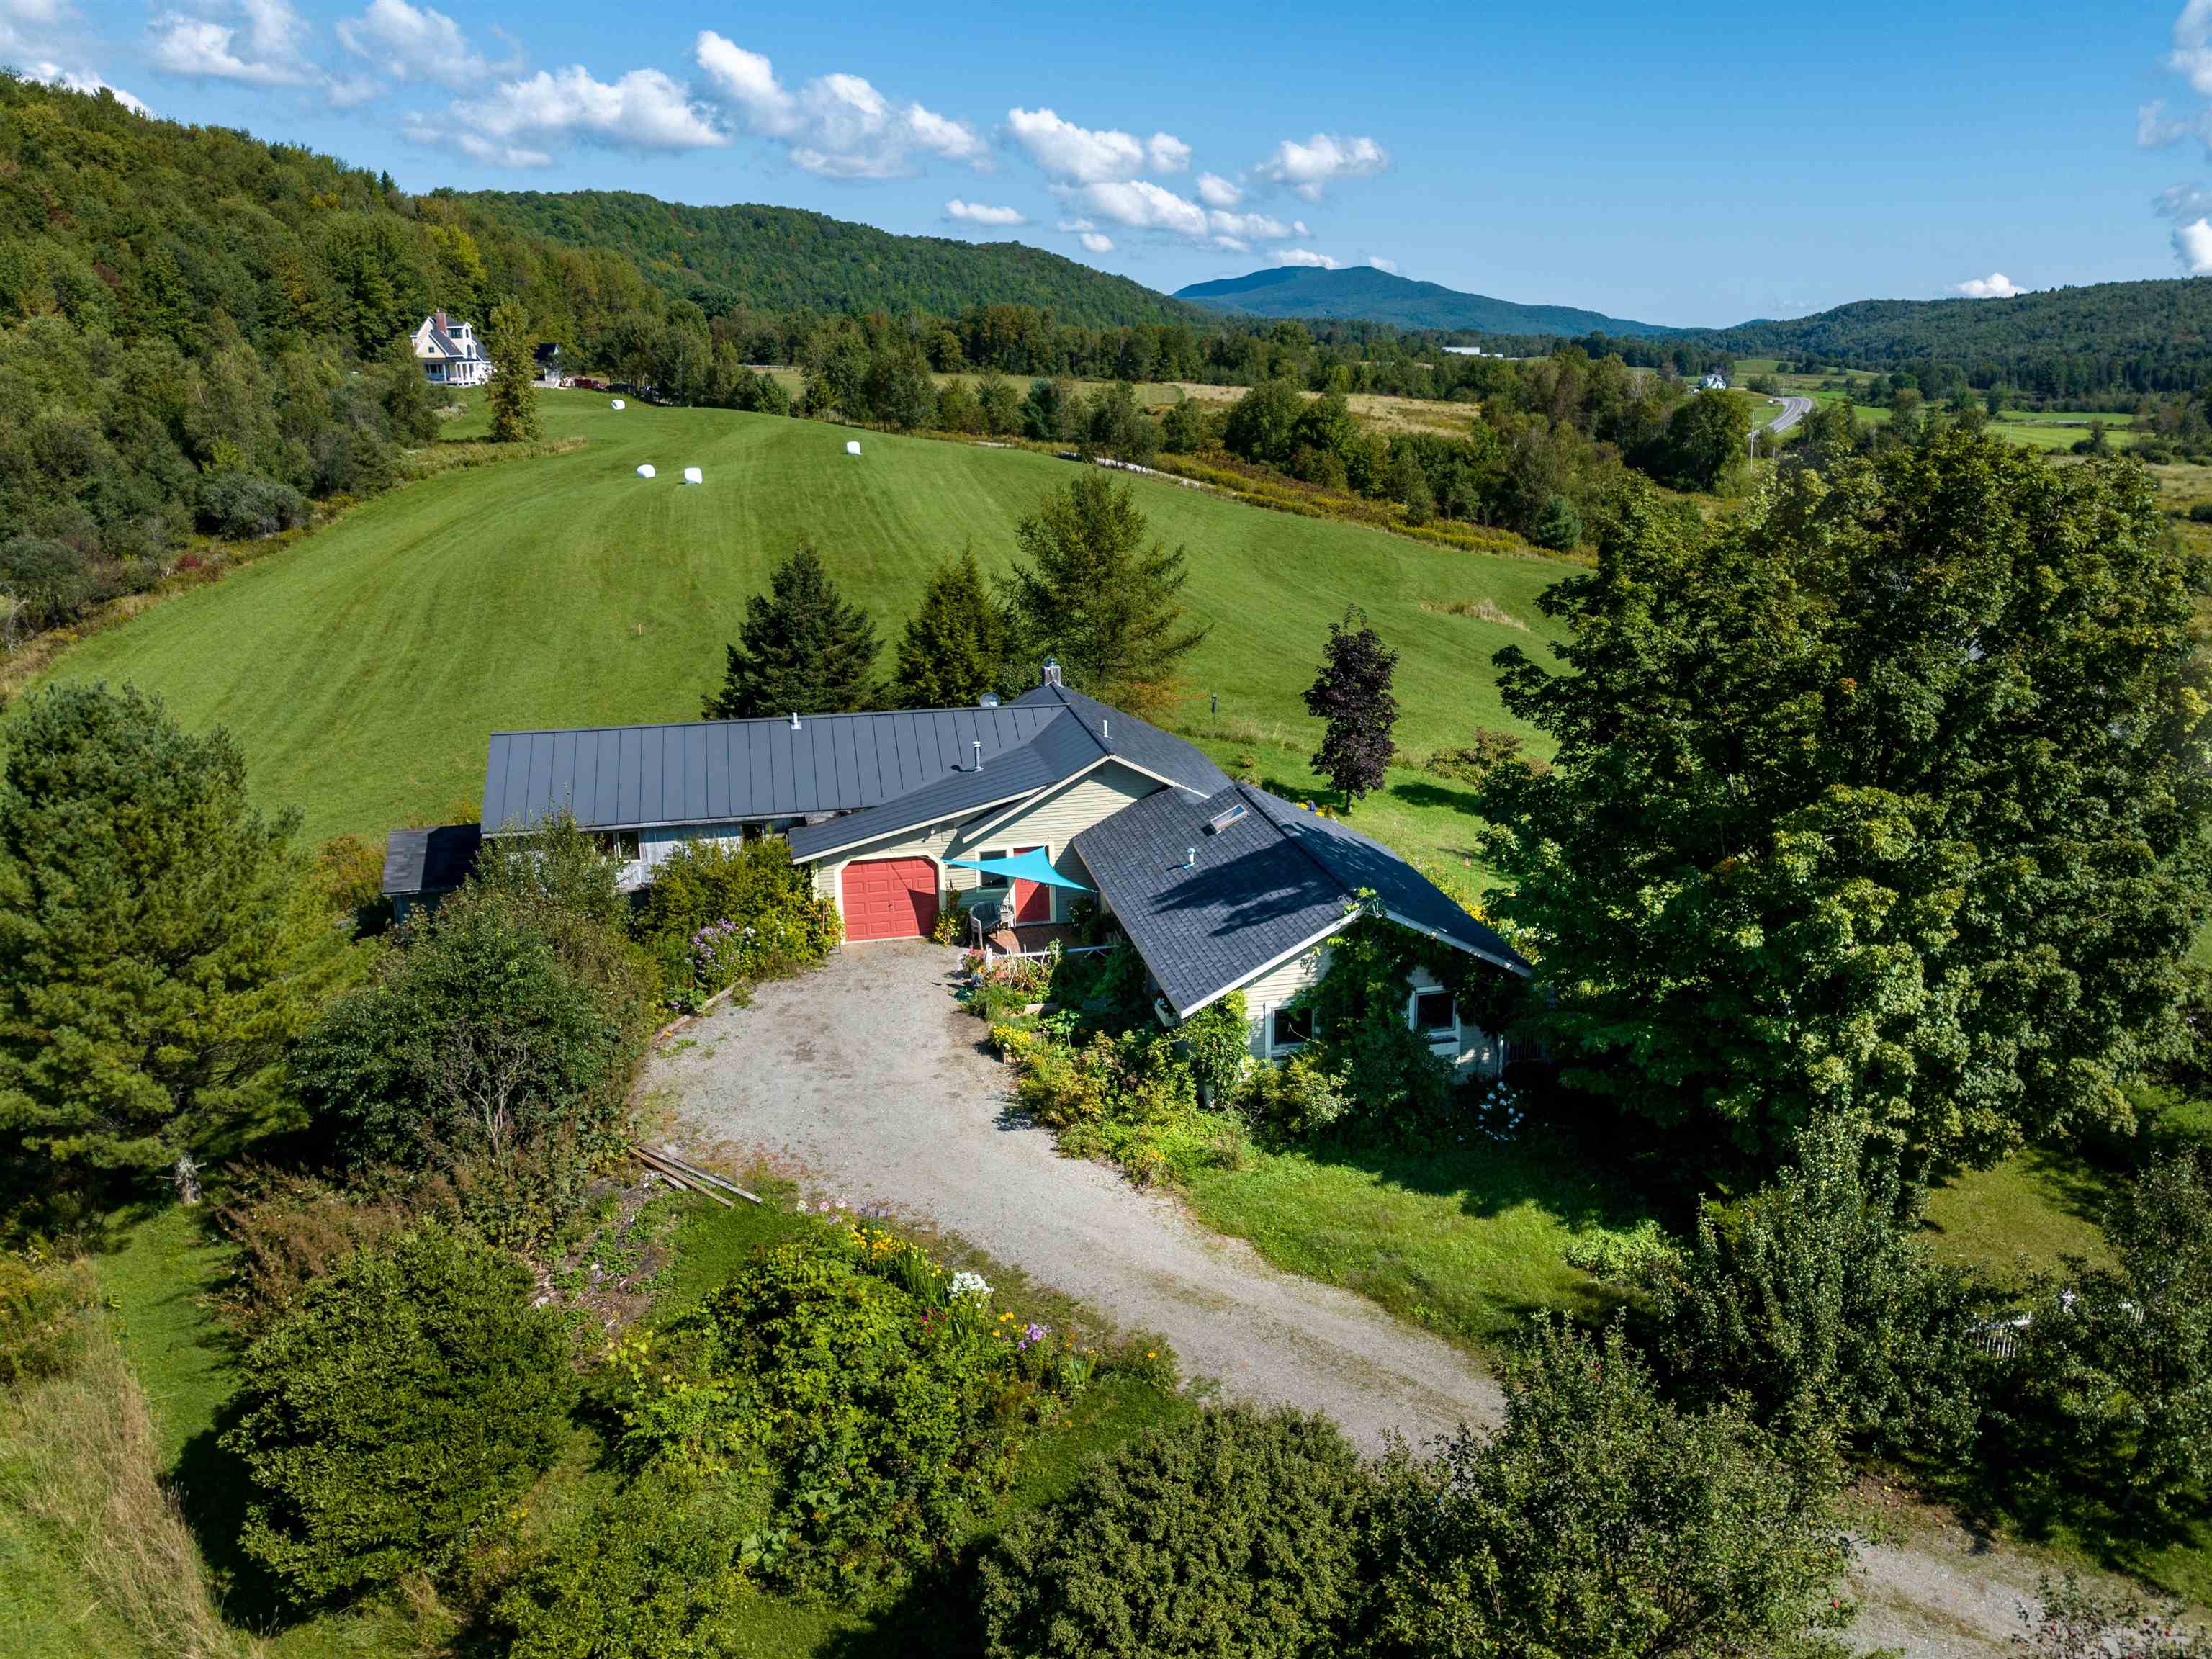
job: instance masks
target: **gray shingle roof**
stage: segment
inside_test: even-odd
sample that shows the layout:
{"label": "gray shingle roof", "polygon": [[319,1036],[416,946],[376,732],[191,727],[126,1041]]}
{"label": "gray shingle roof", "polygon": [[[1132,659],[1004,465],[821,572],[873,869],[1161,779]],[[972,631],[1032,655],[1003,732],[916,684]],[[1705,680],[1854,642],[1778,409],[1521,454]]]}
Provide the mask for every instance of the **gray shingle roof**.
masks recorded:
{"label": "gray shingle roof", "polygon": [[971,761],[973,742],[981,742],[986,761],[1027,743],[1055,715],[1051,708],[1018,706],[803,716],[795,731],[787,718],[495,733],[489,741],[482,820],[489,833],[524,828],[568,808],[586,830],[612,830],[849,811],[881,805],[945,777]]}
{"label": "gray shingle roof", "polygon": [[[1371,890],[1391,915],[1510,970],[1525,975],[1528,966],[1493,931],[1477,921],[1398,854],[1346,826],[1302,811],[1254,787],[1237,784],[1202,798],[1184,791],[1161,791],[1077,835],[1072,844],[1178,1015],[1183,1015],[1343,923],[1355,906],[1360,889]],[[1207,822],[1237,806],[1243,812],[1216,833],[1207,833]]]}
{"label": "gray shingle roof", "polygon": [[381,886],[385,896],[448,893],[462,884],[473,864],[482,838],[479,824],[395,830],[388,834]]}

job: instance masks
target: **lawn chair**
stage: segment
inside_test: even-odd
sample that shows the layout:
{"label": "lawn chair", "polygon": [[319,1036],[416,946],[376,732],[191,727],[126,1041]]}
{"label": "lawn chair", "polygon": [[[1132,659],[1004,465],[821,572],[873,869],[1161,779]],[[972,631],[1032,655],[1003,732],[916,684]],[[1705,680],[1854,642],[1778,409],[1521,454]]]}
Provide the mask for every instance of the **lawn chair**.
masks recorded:
{"label": "lawn chair", "polygon": [[990,940],[1000,929],[1004,922],[1004,907],[997,901],[981,901],[971,906],[968,911],[969,936],[972,947],[980,950],[987,947]]}

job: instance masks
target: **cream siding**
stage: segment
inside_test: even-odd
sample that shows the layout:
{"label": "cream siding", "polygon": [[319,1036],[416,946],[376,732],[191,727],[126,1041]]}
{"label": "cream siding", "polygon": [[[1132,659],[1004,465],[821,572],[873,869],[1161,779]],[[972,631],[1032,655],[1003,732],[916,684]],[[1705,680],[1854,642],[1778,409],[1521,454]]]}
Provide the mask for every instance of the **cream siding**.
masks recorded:
{"label": "cream siding", "polygon": [[1273,1009],[1291,1000],[1325,975],[1331,955],[1326,943],[1312,947],[1241,986],[1249,1023],[1249,1048],[1255,1058],[1265,1060],[1273,1057],[1269,1044]]}
{"label": "cream siding", "polygon": [[[973,858],[985,852],[1010,853],[1018,848],[1043,847],[1056,868],[1072,878],[1089,882],[1089,874],[1068,845],[1074,836],[1162,787],[1153,778],[1112,761],[1012,811],[1002,807],[981,814],[961,827],[951,857]],[[1053,919],[1061,919],[1075,896],[1069,889],[1053,890]],[[970,896],[979,877],[976,871],[956,870],[957,890]]]}

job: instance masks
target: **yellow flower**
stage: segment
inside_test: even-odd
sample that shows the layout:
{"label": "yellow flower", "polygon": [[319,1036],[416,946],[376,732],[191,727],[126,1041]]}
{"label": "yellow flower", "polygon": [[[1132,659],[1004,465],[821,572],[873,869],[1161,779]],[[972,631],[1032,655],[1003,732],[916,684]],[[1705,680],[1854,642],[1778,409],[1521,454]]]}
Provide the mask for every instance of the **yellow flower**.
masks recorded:
{"label": "yellow flower", "polygon": [[1145,1357],[1149,1360],[1157,1358],[1156,1351],[1148,1351]]}

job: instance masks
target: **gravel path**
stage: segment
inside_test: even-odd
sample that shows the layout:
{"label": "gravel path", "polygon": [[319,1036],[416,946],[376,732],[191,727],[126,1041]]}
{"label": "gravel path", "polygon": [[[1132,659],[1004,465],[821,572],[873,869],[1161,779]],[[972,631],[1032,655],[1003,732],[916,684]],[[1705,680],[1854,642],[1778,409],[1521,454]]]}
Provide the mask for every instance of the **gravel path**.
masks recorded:
{"label": "gravel path", "polygon": [[[982,1029],[952,1000],[948,979],[957,957],[945,948],[900,941],[848,948],[815,974],[759,988],[750,1007],[719,1012],[653,1062],[647,1087],[674,1091],[680,1115],[704,1142],[726,1142],[797,1176],[812,1197],[875,1206],[957,1236],[1127,1328],[1164,1335],[1190,1373],[1218,1379],[1229,1396],[1325,1412],[1371,1453],[1394,1431],[1419,1445],[1461,1425],[1494,1425],[1503,1401],[1496,1383],[1449,1344],[1396,1321],[1362,1297],[1275,1270],[1246,1244],[1200,1228],[1172,1198],[1139,1192],[1108,1168],[1059,1157],[1051,1135],[1007,1115],[1006,1070],[981,1048]],[[1854,1578],[1863,1608],[1851,1638],[1861,1648],[1893,1647],[1921,1659],[1984,1659],[2004,1650],[2037,1577],[2027,1558],[1987,1547],[1950,1525],[1918,1527],[1911,1543],[1864,1546]]]}
{"label": "gravel path", "polygon": [[1361,1297],[1279,1272],[1245,1244],[1200,1229],[1171,1198],[1139,1192],[1107,1168],[1058,1156],[1052,1134],[1007,1116],[1005,1068],[980,1047],[984,1029],[953,1001],[947,980],[955,953],[921,943],[887,942],[849,948],[814,975],[760,987],[750,1008],[723,1011],[690,1032],[696,1045],[657,1060],[647,1086],[675,1088],[684,1115],[706,1139],[724,1139],[794,1172],[817,1197],[878,1205],[957,1235],[1127,1328],[1164,1335],[1191,1372],[1218,1378],[1231,1396],[1326,1412],[1371,1452],[1395,1430],[1416,1443],[1497,1414],[1497,1385],[1443,1340],[1402,1325]]}

